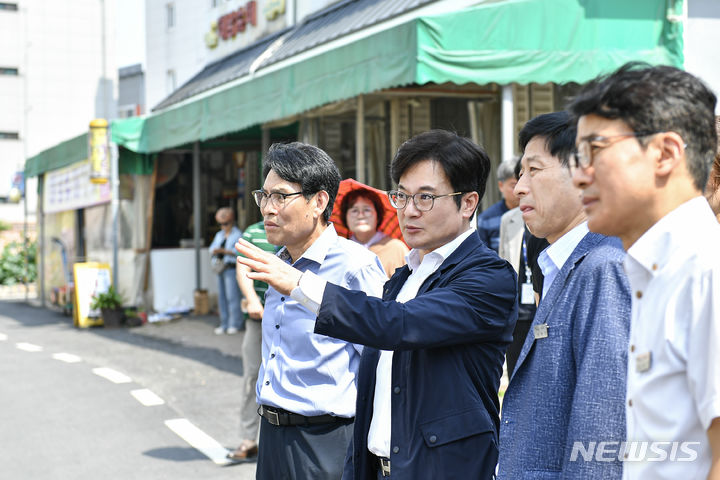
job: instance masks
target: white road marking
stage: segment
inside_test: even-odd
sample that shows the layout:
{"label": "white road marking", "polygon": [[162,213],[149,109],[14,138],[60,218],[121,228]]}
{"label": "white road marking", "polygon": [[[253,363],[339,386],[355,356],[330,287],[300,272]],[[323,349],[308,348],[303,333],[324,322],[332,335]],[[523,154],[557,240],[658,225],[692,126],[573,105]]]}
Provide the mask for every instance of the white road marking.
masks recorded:
{"label": "white road marking", "polygon": [[146,406],[150,406],[163,405],[165,401],[149,389],[136,389],[138,390],[133,390],[129,393],[138,400],[142,405]]}
{"label": "white road marking", "polygon": [[0,333],[0,341],[6,341],[8,337],[6,334],[2,333]]}
{"label": "white road marking", "polygon": [[217,465],[226,465],[231,462],[225,456],[230,452],[226,448],[186,419],[180,418],[176,419],[166,420],[165,423],[171,430],[192,446],[208,457]]}
{"label": "white road marking", "polygon": [[29,352],[39,352],[43,350],[43,347],[38,345],[30,344],[31,343],[19,342],[21,343],[16,343],[16,347],[21,350]]}
{"label": "white road marking", "polygon": [[94,368],[92,371],[93,373],[110,381],[117,384],[124,383],[129,383],[133,380],[131,378],[122,373],[112,369],[103,367],[101,368]]}
{"label": "white road marking", "polygon": [[52,355],[54,359],[68,363],[77,363],[82,361],[81,357],[78,356],[73,354],[65,353],[56,353]]}

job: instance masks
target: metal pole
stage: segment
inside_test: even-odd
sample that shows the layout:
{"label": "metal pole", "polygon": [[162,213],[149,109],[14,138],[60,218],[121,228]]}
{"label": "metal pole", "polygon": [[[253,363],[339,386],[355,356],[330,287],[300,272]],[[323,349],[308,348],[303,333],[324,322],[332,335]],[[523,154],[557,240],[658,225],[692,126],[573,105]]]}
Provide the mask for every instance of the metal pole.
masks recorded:
{"label": "metal pole", "polygon": [[271,137],[270,136],[270,128],[262,125],[261,130],[261,158],[264,158],[270,146]]}
{"label": "metal pole", "polygon": [[[28,17],[27,8],[21,8],[24,28],[23,35],[23,49],[24,53],[22,78],[23,76],[23,130],[22,134],[23,152],[23,159],[27,162],[28,154],[29,121],[28,118],[28,81],[27,68],[29,64]],[[23,171],[23,240],[25,256],[24,268],[27,275],[29,269],[28,258],[28,249],[29,245],[28,238],[28,198],[27,177]],[[36,219],[35,223],[36,241],[36,262],[38,261],[39,245],[37,238],[38,229],[37,226],[38,219],[36,206]],[[29,298],[29,284],[26,276],[25,285],[25,301],[28,302]]]}
{"label": "metal pole", "polygon": [[38,198],[36,220],[40,228],[38,238],[37,251],[40,258],[39,264],[40,266],[38,287],[39,291],[40,303],[42,307],[46,307],[45,300],[44,279],[45,281],[45,263],[46,259],[45,250],[45,225],[44,198],[45,194],[44,189],[44,174],[40,174],[38,177],[39,192],[41,192]]}
{"label": "metal pole", "polygon": [[102,77],[101,82],[102,110],[102,118],[109,119],[115,117],[109,113],[107,94],[107,81],[108,77],[106,71],[107,67],[106,36],[106,15],[105,2],[104,0],[100,0],[101,16],[101,59]]}
{"label": "metal pole", "polygon": [[200,185],[200,146],[197,140],[193,145],[193,157],[192,161],[193,181],[193,218],[194,222],[193,231],[193,235],[195,251],[195,264],[196,290],[201,289],[201,259],[200,255],[201,243],[200,233],[201,229],[201,208]]}
{"label": "metal pole", "polygon": [[512,158],[514,154],[514,147],[515,143],[514,134],[514,109],[512,85],[504,85],[502,88],[501,133],[501,156],[502,160],[508,160]]}
{"label": "metal pole", "polygon": [[28,255],[29,251],[28,230],[28,206],[27,199],[28,195],[27,186],[27,180],[25,175],[23,173],[23,233],[24,269],[25,274],[23,280],[25,287],[25,302],[27,303],[29,299],[29,287],[28,276],[29,268]]}
{"label": "metal pole", "polygon": [[356,123],[356,180],[362,183],[366,183],[365,166],[365,124],[364,103],[364,99],[363,95],[359,95],[357,100]]}
{"label": "metal pole", "polygon": [[[112,226],[112,247],[113,251],[112,260],[112,279],[115,289],[119,291],[118,275],[119,221],[119,170],[118,147],[114,142],[110,142],[111,176],[111,204]],[[110,135],[110,130],[107,134]]]}

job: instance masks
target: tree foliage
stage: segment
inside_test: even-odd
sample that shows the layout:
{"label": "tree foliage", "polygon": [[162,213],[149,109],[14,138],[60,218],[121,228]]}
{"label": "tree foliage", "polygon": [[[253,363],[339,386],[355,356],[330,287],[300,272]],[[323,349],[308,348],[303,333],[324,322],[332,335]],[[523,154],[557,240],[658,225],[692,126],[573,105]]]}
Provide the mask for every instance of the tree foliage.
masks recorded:
{"label": "tree foliage", "polygon": [[[12,285],[26,283],[34,283],[37,277],[37,266],[36,262],[37,248],[36,242],[28,243],[26,250],[23,243],[14,241],[7,244],[2,250],[0,254],[0,285]],[[27,257],[27,266],[25,261]]]}

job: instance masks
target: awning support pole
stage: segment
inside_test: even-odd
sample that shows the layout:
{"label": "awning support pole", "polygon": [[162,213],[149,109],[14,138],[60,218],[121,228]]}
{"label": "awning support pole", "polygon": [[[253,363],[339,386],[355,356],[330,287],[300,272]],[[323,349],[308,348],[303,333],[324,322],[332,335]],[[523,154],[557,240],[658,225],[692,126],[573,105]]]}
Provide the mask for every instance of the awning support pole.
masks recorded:
{"label": "awning support pole", "polygon": [[200,236],[201,226],[201,209],[200,186],[200,146],[198,140],[193,143],[193,156],[192,160],[193,182],[193,242],[195,249],[195,270],[196,290],[201,289],[201,240]]}
{"label": "awning support pole", "polygon": [[359,95],[357,99],[356,124],[356,180],[362,183],[366,183],[365,166],[365,124],[364,101],[363,95]]}
{"label": "awning support pole", "polygon": [[[45,288],[45,276],[47,256],[46,253],[45,230],[45,225],[44,196],[45,196],[44,183],[45,173],[38,174],[38,196],[36,221],[39,226],[39,234],[37,238],[37,252],[39,259],[39,279],[37,287],[39,292],[40,304],[42,307],[46,307]],[[29,193],[26,190],[26,195]]]}
{"label": "awning support pole", "polygon": [[501,157],[503,161],[511,159],[513,157],[515,149],[514,148],[515,143],[514,134],[514,115],[513,92],[512,85],[502,85],[501,129]]}
{"label": "awning support pole", "polygon": [[270,128],[265,126],[261,127],[261,159],[264,159],[270,146],[271,137],[270,136]]}
{"label": "awning support pole", "polygon": [[111,196],[112,233],[112,282],[117,292],[121,291],[118,282],[118,248],[119,226],[118,222],[119,210],[119,169],[118,146],[114,142],[110,144],[111,166],[111,187],[112,191]]}

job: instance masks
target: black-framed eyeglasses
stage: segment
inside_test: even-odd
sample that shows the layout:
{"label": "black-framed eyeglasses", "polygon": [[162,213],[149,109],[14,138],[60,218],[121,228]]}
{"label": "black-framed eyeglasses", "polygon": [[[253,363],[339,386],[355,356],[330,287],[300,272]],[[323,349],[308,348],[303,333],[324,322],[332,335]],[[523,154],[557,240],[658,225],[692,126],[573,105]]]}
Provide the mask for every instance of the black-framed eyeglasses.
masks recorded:
{"label": "black-framed eyeglasses", "polygon": [[463,194],[468,192],[457,192],[441,195],[435,195],[421,192],[411,195],[395,190],[388,192],[388,197],[392,206],[397,209],[404,209],[407,205],[408,199],[412,198],[414,204],[417,210],[424,212],[429,211],[434,207],[434,202],[436,198],[450,197]]}
{"label": "black-framed eyeglasses", "polygon": [[[654,135],[660,132],[635,132],[631,133],[627,133],[614,135],[604,136],[599,135],[583,138],[577,146],[577,151],[572,156],[572,165],[576,168],[588,168],[593,165],[594,158],[594,154],[603,149],[607,148],[624,139],[631,138],[639,138]],[[603,145],[597,145],[597,143],[603,143]],[[616,139],[613,141],[610,139]]]}
{"label": "black-framed eyeglasses", "polygon": [[232,225],[232,222],[230,221],[226,222],[219,222],[219,225],[222,227],[226,227]]}
{"label": "black-framed eyeglasses", "polygon": [[285,205],[287,198],[303,194],[303,191],[294,192],[290,193],[274,192],[268,193],[262,190],[253,190],[252,194],[258,207],[262,208],[267,202],[269,198],[272,205],[276,208],[281,208]]}

